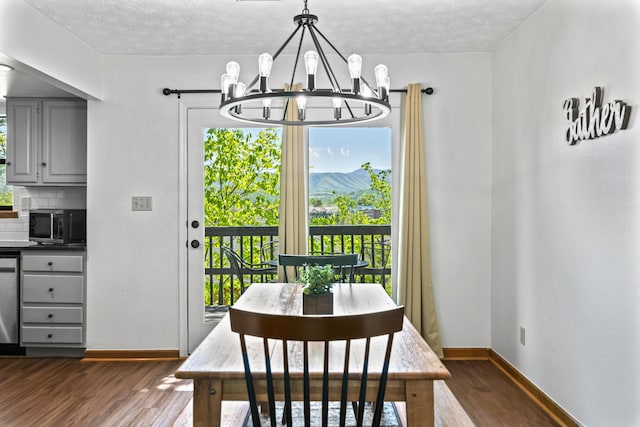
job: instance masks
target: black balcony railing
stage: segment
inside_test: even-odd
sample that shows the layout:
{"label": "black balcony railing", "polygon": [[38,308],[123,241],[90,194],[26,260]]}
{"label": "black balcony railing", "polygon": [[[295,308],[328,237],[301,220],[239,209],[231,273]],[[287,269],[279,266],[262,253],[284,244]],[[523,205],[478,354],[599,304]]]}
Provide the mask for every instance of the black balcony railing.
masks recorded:
{"label": "black balcony railing", "polygon": [[[277,259],[278,249],[278,226],[240,226],[236,227],[205,227],[205,305],[232,305],[241,293],[239,279],[235,277],[227,260],[222,252],[221,247],[226,246],[238,253],[241,258],[249,263],[258,263]],[[355,279],[357,282],[380,283],[390,294],[391,288],[391,245],[391,225],[328,225],[326,226],[310,226],[308,247],[310,253],[357,253],[368,265],[356,271]],[[264,273],[256,274],[246,269],[242,269],[244,284],[250,283],[277,281],[277,275]]]}

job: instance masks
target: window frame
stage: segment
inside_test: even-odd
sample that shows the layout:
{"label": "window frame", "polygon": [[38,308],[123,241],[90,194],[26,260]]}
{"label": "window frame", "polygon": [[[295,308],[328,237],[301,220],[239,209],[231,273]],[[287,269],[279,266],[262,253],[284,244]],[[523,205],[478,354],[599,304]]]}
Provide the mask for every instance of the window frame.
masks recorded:
{"label": "window frame", "polygon": [[[6,131],[7,122],[7,118],[6,113],[0,113],[0,119],[4,119],[5,129],[4,136],[5,134],[5,157],[0,157],[0,165],[5,165],[5,185],[7,185],[6,182],[6,162],[7,164],[6,155],[6,145],[7,139],[6,141],[7,136]],[[0,211],[13,211],[13,204],[9,205],[0,205]],[[13,186],[11,186],[12,198],[13,200]]]}

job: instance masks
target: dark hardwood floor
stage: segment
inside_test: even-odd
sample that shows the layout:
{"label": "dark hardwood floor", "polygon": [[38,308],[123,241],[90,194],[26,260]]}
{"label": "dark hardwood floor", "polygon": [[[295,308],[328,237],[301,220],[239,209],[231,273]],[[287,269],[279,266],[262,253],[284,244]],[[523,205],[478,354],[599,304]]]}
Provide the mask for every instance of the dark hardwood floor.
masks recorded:
{"label": "dark hardwood floor", "polygon": [[[176,361],[138,362],[85,362],[75,359],[0,358],[0,427],[41,426],[45,427],[74,426],[191,426],[192,381],[176,379],[172,374],[182,362]],[[557,425],[489,361],[446,361],[446,365],[453,375],[447,384],[477,426],[550,426]],[[224,425],[238,425],[238,416],[231,411]],[[455,420],[445,425],[457,425]]]}
{"label": "dark hardwood floor", "polygon": [[446,383],[476,426],[481,427],[507,426],[512,427],[523,426],[534,426],[538,427],[559,425],[539,407],[517,386],[491,362],[487,360],[475,360],[471,361],[445,361],[444,364],[451,373],[452,377]]}

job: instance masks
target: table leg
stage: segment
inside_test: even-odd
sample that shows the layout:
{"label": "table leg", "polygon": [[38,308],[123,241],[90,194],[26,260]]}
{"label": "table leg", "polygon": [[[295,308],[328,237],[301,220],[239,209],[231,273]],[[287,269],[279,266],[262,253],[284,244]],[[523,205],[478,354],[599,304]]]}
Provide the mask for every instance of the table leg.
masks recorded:
{"label": "table leg", "polygon": [[405,394],[406,401],[407,423],[408,427],[414,427],[419,426],[430,427],[434,426],[434,401],[433,380],[417,380],[415,381],[406,381]]}
{"label": "table leg", "polygon": [[222,380],[212,380],[205,378],[203,379],[194,379],[193,406],[193,427],[220,427],[221,417]]}

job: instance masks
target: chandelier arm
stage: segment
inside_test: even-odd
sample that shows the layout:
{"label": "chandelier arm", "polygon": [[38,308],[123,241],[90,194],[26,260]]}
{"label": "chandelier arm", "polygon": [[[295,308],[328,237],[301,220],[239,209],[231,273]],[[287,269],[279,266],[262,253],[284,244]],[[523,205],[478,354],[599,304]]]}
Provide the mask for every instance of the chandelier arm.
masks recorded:
{"label": "chandelier arm", "polygon": [[316,28],[312,23],[309,27],[309,31],[312,37],[314,45],[318,51],[321,61],[333,90],[337,92],[341,92],[341,89],[324,51],[321,46],[319,41],[315,33]]}
{"label": "chandelier arm", "polygon": [[[305,35],[306,28],[304,28],[303,24],[299,24],[299,27],[303,25],[303,28],[298,45],[296,56],[289,86],[289,91],[293,91],[293,86],[298,63],[299,63],[300,54],[304,37]],[[286,118],[287,110],[288,110],[290,98],[286,100],[285,106],[283,110],[283,122]]]}
{"label": "chandelier arm", "polygon": [[[344,56],[331,42],[317,27],[314,27],[316,31],[322,38],[335,52],[344,62],[346,64],[348,64],[348,60]],[[366,79],[362,76],[360,78],[363,83],[376,95],[376,98],[378,95],[377,88],[374,87],[368,83]]]}
{"label": "chandelier arm", "polygon": [[347,59],[344,56],[328,39],[318,28],[314,26],[315,31],[319,34],[322,38],[340,57],[345,63],[348,63]]}
{"label": "chandelier arm", "polygon": [[[319,51],[319,55],[321,59],[326,73],[333,88],[333,90],[339,93],[342,93],[342,90],[340,86],[333,70],[325,53],[320,44],[320,42],[315,34],[315,30],[319,32],[315,26],[311,24],[309,30],[313,38],[314,44]],[[348,102],[344,99],[344,103],[352,119],[356,117],[351,108]],[[329,42],[332,48],[337,51],[333,45]],[[339,51],[338,54],[343,57]],[[327,42],[326,38],[322,37],[326,40]]]}
{"label": "chandelier arm", "polygon": [[[289,36],[276,52],[272,57],[274,61],[280,54],[299,30],[302,25],[298,24],[296,28]],[[247,86],[247,87],[246,91],[249,92],[255,85],[259,80],[260,76],[259,72],[254,78]]]}

